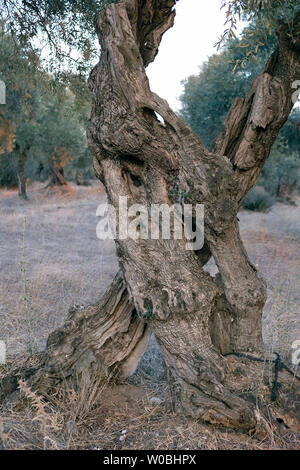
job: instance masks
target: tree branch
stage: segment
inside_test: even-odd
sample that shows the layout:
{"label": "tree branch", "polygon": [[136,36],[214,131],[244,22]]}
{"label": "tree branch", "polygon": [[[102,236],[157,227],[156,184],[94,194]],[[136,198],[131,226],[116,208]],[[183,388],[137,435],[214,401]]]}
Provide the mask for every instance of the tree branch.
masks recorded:
{"label": "tree branch", "polygon": [[[232,105],[225,121],[225,131],[218,139],[214,148],[215,152],[227,156],[233,164],[239,184],[238,202],[240,202],[249,189],[254,185],[277,137],[281,128],[288,118],[293,106],[292,97],[293,90],[292,85],[294,81],[300,78],[300,42],[297,35],[295,40],[290,37],[288,26],[282,21],[277,29],[278,43],[278,48],[270,57],[263,73],[255,79],[247,95],[244,99],[237,97]],[[300,14],[295,20],[296,26],[300,21]]]}

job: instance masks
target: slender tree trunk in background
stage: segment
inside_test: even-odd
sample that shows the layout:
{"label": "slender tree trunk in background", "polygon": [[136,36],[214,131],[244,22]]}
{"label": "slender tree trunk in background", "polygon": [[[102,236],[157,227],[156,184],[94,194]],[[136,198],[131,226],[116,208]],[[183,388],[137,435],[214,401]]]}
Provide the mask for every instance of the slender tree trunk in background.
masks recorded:
{"label": "slender tree trunk in background", "polygon": [[42,162],[40,162],[37,169],[36,173],[37,179],[38,177],[38,181],[41,181],[41,176],[44,169],[44,166]]}
{"label": "slender tree trunk in background", "polygon": [[18,193],[19,197],[26,200],[28,199],[26,189],[26,183],[25,168],[26,154],[26,150],[23,151],[19,150],[18,153],[18,164],[17,168],[18,186]]}
{"label": "slender tree trunk in background", "polygon": [[[95,173],[105,185],[109,201],[118,210],[119,196],[126,196],[129,204],[142,204],[150,210],[151,205],[181,203],[180,194],[186,193],[185,203],[205,205],[205,243],[202,251],[186,251],[186,240],[116,240],[117,252],[121,271],[105,296],[97,305],[70,314],[65,325],[50,336],[40,369],[31,383],[42,391],[62,386],[62,379],[90,381],[93,376],[117,375],[124,378],[133,372],[148,343],[150,332],[154,333],[163,355],[173,395],[174,408],[205,421],[250,431],[256,427],[258,418],[255,405],[242,393],[253,381],[260,381],[263,365],[248,358],[262,358],[264,351],[262,336],[261,317],[266,298],[266,287],[248,258],[239,233],[237,214],[243,197],[256,181],[273,144],[292,107],[292,82],[300,76],[299,42],[291,42],[284,23],[278,29],[279,47],[270,59],[263,74],[257,77],[245,99],[236,98],[226,120],[226,132],[218,139],[213,153],[207,152],[198,136],[173,113],[167,102],[150,91],[145,68],[155,58],[163,33],[173,25],[175,0],[121,0],[102,10],[98,17],[97,28],[101,46],[101,59],[91,74],[90,85],[95,97],[88,135],[93,150]],[[203,268],[212,255],[220,272],[214,278]],[[238,378],[235,372],[237,365],[241,374]],[[156,118],[157,114],[161,116],[163,123]]]}
{"label": "slender tree trunk in background", "polygon": [[77,185],[79,186],[82,185],[83,181],[83,176],[81,171],[77,171],[76,174],[75,180]]}

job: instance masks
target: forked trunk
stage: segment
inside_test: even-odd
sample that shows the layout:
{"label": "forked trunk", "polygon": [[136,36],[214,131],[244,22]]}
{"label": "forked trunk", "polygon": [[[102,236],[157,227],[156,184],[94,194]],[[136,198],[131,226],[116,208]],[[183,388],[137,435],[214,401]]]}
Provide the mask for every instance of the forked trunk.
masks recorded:
{"label": "forked trunk", "polygon": [[[166,102],[151,92],[144,68],[155,58],[162,35],[173,23],[175,2],[166,0],[158,2],[127,0],[111,5],[100,13],[98,21],[98,32],[102,50],[100,62],[91,75],[91,87],[94,94],[94,103],[89,133],[89,139],[94,152],[94,164],[96,173],[106,187],[109,202],[119,211],[119,196],[127,197],[128,205],[141,204],[150,212],[153,204],[205,204],[205,248],[202,252],[186,250],[186,240],[117,239],[117,252],[126,283],[138,315],[147,320],[155,334],[176,391],[176,402],[188,412],[207,421],[248,429],[254,426],[256,420],[253,406],[241,397],[241,385],[231,380],[226,354],[234,353],[261,357],[263,350],[261,319],[266,298],[265,285],[248,259],[239,234],[237,214],[242,198],[255,182],[277,136],[292,108],[292,84],[300,70],[299,48],[288,39],[288,29],[283,23],[278,30],[279,46],[268,62],[264,73],[255,80],[246,98],[235,100],[226,121],[226,133],[218,139],[215,153],[209,153],[203,146],[200,140],[172,111]],[[215,278],[211,276],[202,268],[209,252],[213,256],[220,272]]]}
{"label": "forked trunk", "polygon": [[70,158],[68,150],[63,149],[55,149],[53,153],[49,158],[48,162],[50,171],[50,179],[47,187],[58,186],[66,186],[67,184],[64,174],[64,167]]}
{"label": "forked trunk", "polygon": [[[292,83],[300,74],[299,43],[290,41],[287,28],[283,23],[278,30],[279,46],[268,62],[265,72],[255,80],[246,98],[235,100],[226,121],[226,131],[217,141],[214,153],[207,152],[199,138],[172,112],[167,102],[150,91],[145,68],[155,58],[163,33],[173,25],[175,0],[120,0],[100,11],[97,26],[101,47],[100,61],[91,74],[90,85],[95,97],[88,135],[93,150],[95,173],[105,185],[109,202],[119,212],[119,196],[127,197],[128,206],[139,203],[150,212],[154,204],[171,206],[175,204],[203,204],[205,208],[205,242],[202,249],[189,250],[185,239],[120,238],[116,240],[117,254],[122,272],[99,305],[71,313],[64,327],[50,336],[43,364],[33,383],[39,383],[40,389],[60,386],[62,377],[69,378],[114,375],[125,377],[133,372],[148,342],[150,331],[154,332],[163,355],[172,389],[175,408],[208,422],[248,430],[255,428],[258,417],[253,404],[246,400],[243,390],[262,373],[263,364],[259,360],[263,355],[261,318],[266,296],[265,285],[248,258],[239,234],[237,215],[242,198],[255,182],[274,141],[292,108]],[[213,278],[203,267],[212,255],[220,272]],[[238,379],[234,371],[238,363],[243,378]]]}
{"label": "forked trunk", "polygon": [[50,180],[48,186],[63,186],[67,185],[64,174],[64,169],[51,163],[50,168]]}

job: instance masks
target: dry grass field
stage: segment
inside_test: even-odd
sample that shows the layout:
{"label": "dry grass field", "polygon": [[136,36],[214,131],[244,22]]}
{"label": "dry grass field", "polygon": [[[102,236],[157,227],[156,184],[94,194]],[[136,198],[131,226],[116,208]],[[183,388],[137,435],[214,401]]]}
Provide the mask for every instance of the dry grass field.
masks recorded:
{"label": "dry grass field", "polygon": [[[0,339],[7,342],[9,365],[0,369],[0,377],[14,361],[23,360],[34,361],[34,353],[43,348],[49,333],[62,323],[71,305],[93,303],[99,298],[118,270],[113,241],[99,241],[96,236],[96,208],[106,199],[103,189],[97,182],[88,187],[77,187],[73,185],[63,192],[46,193],[37,183],[29,188],[29,202],[21,202],[14,190],[0,190]],[[22,385],[29,404],[24,410],[0,409],[0,446],[9,449],[245,449],[283,448],[294,449],[300,445],[296,435],[287,431],[282,434],[271,429],[267,437],[247,436],[222,429],[215,429],[181,416],[175,416],[168,405],[168,394],[160,354],[153,339],[134,377],[127,382],[113,387],[105,385],[96,393],[95,388],[80,396],[72,389],[48,404]],[[300,307],[300,200],[296,207],[277,203],[269,213],[240,212],[239,217],[242,236],[251,259],[268,283],[268,299],[263,320],[266,347],[288,357],[293,340],[300,339],[299,311]],[[207,268],[214,272],[215,268],[211,263]]]}

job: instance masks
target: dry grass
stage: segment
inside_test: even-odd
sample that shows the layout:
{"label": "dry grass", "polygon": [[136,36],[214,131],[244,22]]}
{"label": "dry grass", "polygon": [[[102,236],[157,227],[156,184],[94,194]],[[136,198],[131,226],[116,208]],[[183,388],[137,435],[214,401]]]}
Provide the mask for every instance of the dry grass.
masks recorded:
{"label": "dry grass", "polygon": [[[74,187],[61,193],[44,193],[38,185],[31,187],[29,203],[19,201],[15,191],[0,190],[0,252],[1,256],[0,307],[1,339],[7,340],[9,360],[34,361],[35,349],[43,349],[48,333],[62,323],[71,304],[84,304],[97,301],[117,271],[114,244],[110,242],[100,242],[96,237],[96,208],[105,198],[103,188],[96,184],[91,187]],[[175,414],[170,409],[167,386],[164,378],[161,356],[153,338],[150,346],[134,377],[127,383],[114,386],[102,386],[100,392],[97,384],[79,394],[72,389],[46,402],[31,391],[25,383],[19,384],[25,397],[23,409],[0,409],[0,447],[11,449],[263,449],[277,448],[290,449],[298,447],[297,436],[284,430],[280,433],[272,427],[268,420],[262,425],[268,430],[267,437],[260,439],[227,430],[214,428]],[[287,355],[293,341],[300,338],[299,317],[300,292],[298,279],[300,275],[299,251],[300,233],[300,208],[278,204],[269,213],[265,214],[244,211],[240,213],[241,232],[251,259],[268,282],[269,297],[264,316],[264,335],[267,347]],[[151,404],[151,397],[159,397],[161,404]],[[0,376],[9,370],[11,362],[6,367],[0,368]],[[215,269],[211,263],[209,270]],[[254,384],[257,392],[259,384]]]}
{"label": "dry grass", "polygon": [[0,307],[1,337],[6,340],[9,354],[26,350],[30,351],[36,345],[37,349],[42,349],[49,333],[62,323],[71,304],[91,303],[99,299],[107,286],[113,278],[117,270],[114,245],[111,241],[101,242],[96,238],[96,225],[98,221],[96,215],[97,206],[104,201],[103,189],[98,185],[87,188],[74,188],[66,193],[47,195],[35,187],[29,193],[30,199],[28,203],[19,201],[16,193],[11,191],[0,191],[0,263],[1,274],[0,291],[1,303]]}
{"label": "dry grass", "polygon": [[[138,387],[128,383],[102,387],[99,392],[98,384],[94,384],[89,390],[80,394],[71,389],[55,399],[49,397],[47,402],[30,390],[24,383],[19,383],[24,395],[22,409],[7,409],[2,411],[0,419],[0,448],[11,449],[38,449],[55,450],[59,449],[140,450],[208,450],[243,449],[247,450],[280,449],[294,450],[300,446],[296,434],[285,429],[279,430],[274,428],[269,419],[265,418],[257,407],[257,416],[264,431],[264,437],[252,436],[207,425],[198,421],[173,413],[167,399],[167,389],[161,396],[161,404],[151,404],[152,394],[143,383]],[[90,399],[86,402],[87,391]]]}
{"label": "dry grass", "polygon": [[265,343],[270,351],[277,351],[285,356],[289,356],[292,343],[300,337],[300,249],[300,198],[297,206],[289,206],[279,203],[274,206],[270,212],[266,214],[244,211],[239,214],[242,235],[251,260],[267,282],[268,290],[268,300],[264,311],[263,322],[263,330]]}

